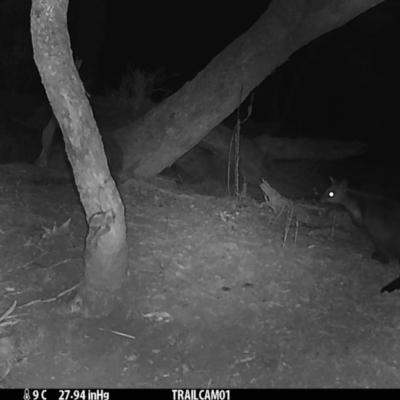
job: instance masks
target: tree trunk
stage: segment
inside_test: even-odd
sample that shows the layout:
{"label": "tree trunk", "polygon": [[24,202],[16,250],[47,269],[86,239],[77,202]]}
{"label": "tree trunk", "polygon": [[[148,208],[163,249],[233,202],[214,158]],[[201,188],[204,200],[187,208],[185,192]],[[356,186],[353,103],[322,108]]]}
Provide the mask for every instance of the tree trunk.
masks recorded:
{"label": "tree trunk", "polygon": [[249,93],[280,65],[287,60],[292,53],[316,38],[343,25],[366,10],[382,2],[382,0],[273,0],[268,9],[250,29],[231,43],[228,47],[212,60],[208,66],[196,76],[194,80],[186,84],[176,93],[163,102],[160,106],[152,110],[141,120],[116,132],[117,137],[125,150],[122,181],[133,175],[148,177],[154,176],[170,165],[208,134],[210,130],[228,116],[247,97]]}
{"label": "tree trunk", "polygon": [[98,316],[108,314],[116,304],[123,279],[125,275],[128,261],[124,207],[114,182],[111,178],[99,133],[90,106],[73,60],[67,28],[66,16],[69,0],[33,0],[31,14],[31,29],[34,57],[52,108],[62,130],[68,157],[71,163],[81,201],[85,211],[89,227],[84,256],[85,270],[85,278],[74,303],[74,309],[90,315]]}

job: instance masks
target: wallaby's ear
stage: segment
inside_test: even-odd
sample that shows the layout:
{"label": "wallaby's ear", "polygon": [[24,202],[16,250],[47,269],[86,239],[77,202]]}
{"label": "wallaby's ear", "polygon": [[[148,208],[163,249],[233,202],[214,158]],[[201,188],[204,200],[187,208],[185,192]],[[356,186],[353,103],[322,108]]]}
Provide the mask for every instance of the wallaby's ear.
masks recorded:
{"label": "wallaby's ear", "polygon": [[334,178],[330,176],[330,180],[332,185],[336,184],[336,182]]}

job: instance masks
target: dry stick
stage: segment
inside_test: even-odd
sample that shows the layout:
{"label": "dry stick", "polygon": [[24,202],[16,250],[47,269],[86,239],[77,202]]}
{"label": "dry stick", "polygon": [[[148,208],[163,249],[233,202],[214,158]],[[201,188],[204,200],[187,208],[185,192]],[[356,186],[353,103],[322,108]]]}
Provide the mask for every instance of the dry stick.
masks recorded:
{"label": "dry stick", "polygon": [[[244,198],[247,194],[247,190],[246,177],[244,173],[243,175],[243,182],[242,193],[239,194],[239,164],[240,154],[239,150],[240,140],[240,129],[241,125],[247,121],[250,117],[252,113],[253,106],[254,92],[251,95],[250,103],[247,110],[247,115],[242,121],[238,118],[238,126],[237,141],[238,145],[237,152],[237,191],[239,197],[240,195]],[[242,88],[243,90],[243,85]]]}
{"label": "dry stick", "polygon": [[239,193],[239,176],[238,178],[239,170],[239,149],[240,121],[240,108],[243,89],[242,85],[239,94],[239,104],[237,110],[237,118],[232,137],[230,143],[228,158],[227,179],[227,183],[228,193],[230,196],[230,182],[231,160],[233,149],[235,153],[234,159],[235,165],[233,170],[234,176],[233,175],[234,183],[234,195],[237,197]]}
{"label": "dry stick", "polygon": [[296,227],[295,231],[294,244],[298,243],[297,242],[298,230],[299,225],[299,221],[297,217],[296,216],[295,229]]}
{"label": "dry stick", "polygon": [[74,290],[80,286],[81,282],[79,282],[79,283],[68,289],[60,293],[56,296],[52,298],[46,299],[40,299],[34,300],[28,303],[17,306],[19,308],[27,307],[33,305],[37,303],[46,303],[55,301]]}
{"label": "dry stick", "polygon": [[286,219],[285,229],[283,245],[282,246],[283,249],[285,246],[286,241],[287,237],[290,227],[290,225],[293,214],[294,207],[292,205],[290,208],[290,213],[289,218]]}
{"label": "dry stick", "polygon": [[234,137],[233,135],[234,141],[235,158],[234,173],[234,183],[235,187],[234,191],[235,193],[235,197],[238,198],[240,193],[239,188],[240,183],[239,180],[239,171],[240,149],[240,132],[241,128],[240,113],[240,106],[242,97],[243,87],[242,85],[241,87],[239,97],[239,106],[237,110],[237,119],[234,131]]}
{"label": "dry stick", "polygon": [[5,319],[13,312],[16,307],[17,303],[15,300],[14,302],[10,307],[0,318],[0,322]]}
{"label": "dry stick", "polygon": [[113,330],[103,329],[105,328],[99,328],[99,330],[109,332],[111,332],[117,335],[128,338],[132,339],[136,339],[136,337],[132,335],[131,335],[121,332]]}
{"label": "dry stick", "polygon": [[[230,195],[230,184],[231,156],[233,151],[231,147],[234,147],[235,156],[234,160],[235,164],[233,174],[234,172],[233,180],[234,178],[234,193],[235,197],[239,198],[241,194],[239,184],[240,186],[240,181],[239,177],[240,171],[239,167],[240,159],[240,139],[241,125],[247,121],[250,117],[252,113],[252,107],[253,103],[254,93],[252,93],[251,98],[251,102],[248,108],[247,116],[241,122],[240,115],[240,107],[242,99],[243,90],[243,86],[241,86],[239,97],[239,105],[237,109],[237,118],[235,126],[231,140],[229,149],[228,162],[228,167],[227,182],[228,192]],[[245,181],[243,184],[243,196],[245,196],[246,186]]]}
{"label": "dry stick", "polygon": [[[228,195],[232,194],[231,193],[230,186],[230,175],[231,165],[232,161],[231,161],[233,149],[233,140],[234,136],[233,136],[232,137],[230,143],[228,156],[227,175],[227,183]],[[234,129],[236,130],[236,125]],[[233,134],[234,135],[235,131],[234,130]]]}

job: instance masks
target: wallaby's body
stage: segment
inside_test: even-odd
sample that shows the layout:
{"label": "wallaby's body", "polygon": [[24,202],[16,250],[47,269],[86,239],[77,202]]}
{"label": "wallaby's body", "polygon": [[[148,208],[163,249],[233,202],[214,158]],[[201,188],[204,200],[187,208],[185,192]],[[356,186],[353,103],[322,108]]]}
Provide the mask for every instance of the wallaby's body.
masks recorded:
{"label": "wallaby's body", "polygon": [[395,259],[400,260],[400,205],[393,201],[380,196],[366,193],[348,188],[346,180],[337,182],[332,179],[332,184],[320,198],[321,202],[327,202],[340,204],[346,208],[355,224],[365,229],[376,248],[376,252],[372,253],[372,258],[376,259],[384,264],[388,263],[390,259]]}

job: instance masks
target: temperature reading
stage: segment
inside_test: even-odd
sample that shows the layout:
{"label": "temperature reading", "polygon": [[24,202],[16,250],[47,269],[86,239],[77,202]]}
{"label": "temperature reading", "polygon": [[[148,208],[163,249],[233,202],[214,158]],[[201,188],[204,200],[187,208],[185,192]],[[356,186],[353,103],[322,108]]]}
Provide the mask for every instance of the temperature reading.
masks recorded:
{"label": "temperature reading", "polygon": [[[47,390],[33,390],[31,399],[34,400],[47,400],[46,394]],[[25,394],[24,399],[26,395],[27,394]],[[28,397],[29,399],[29,394]]]}

